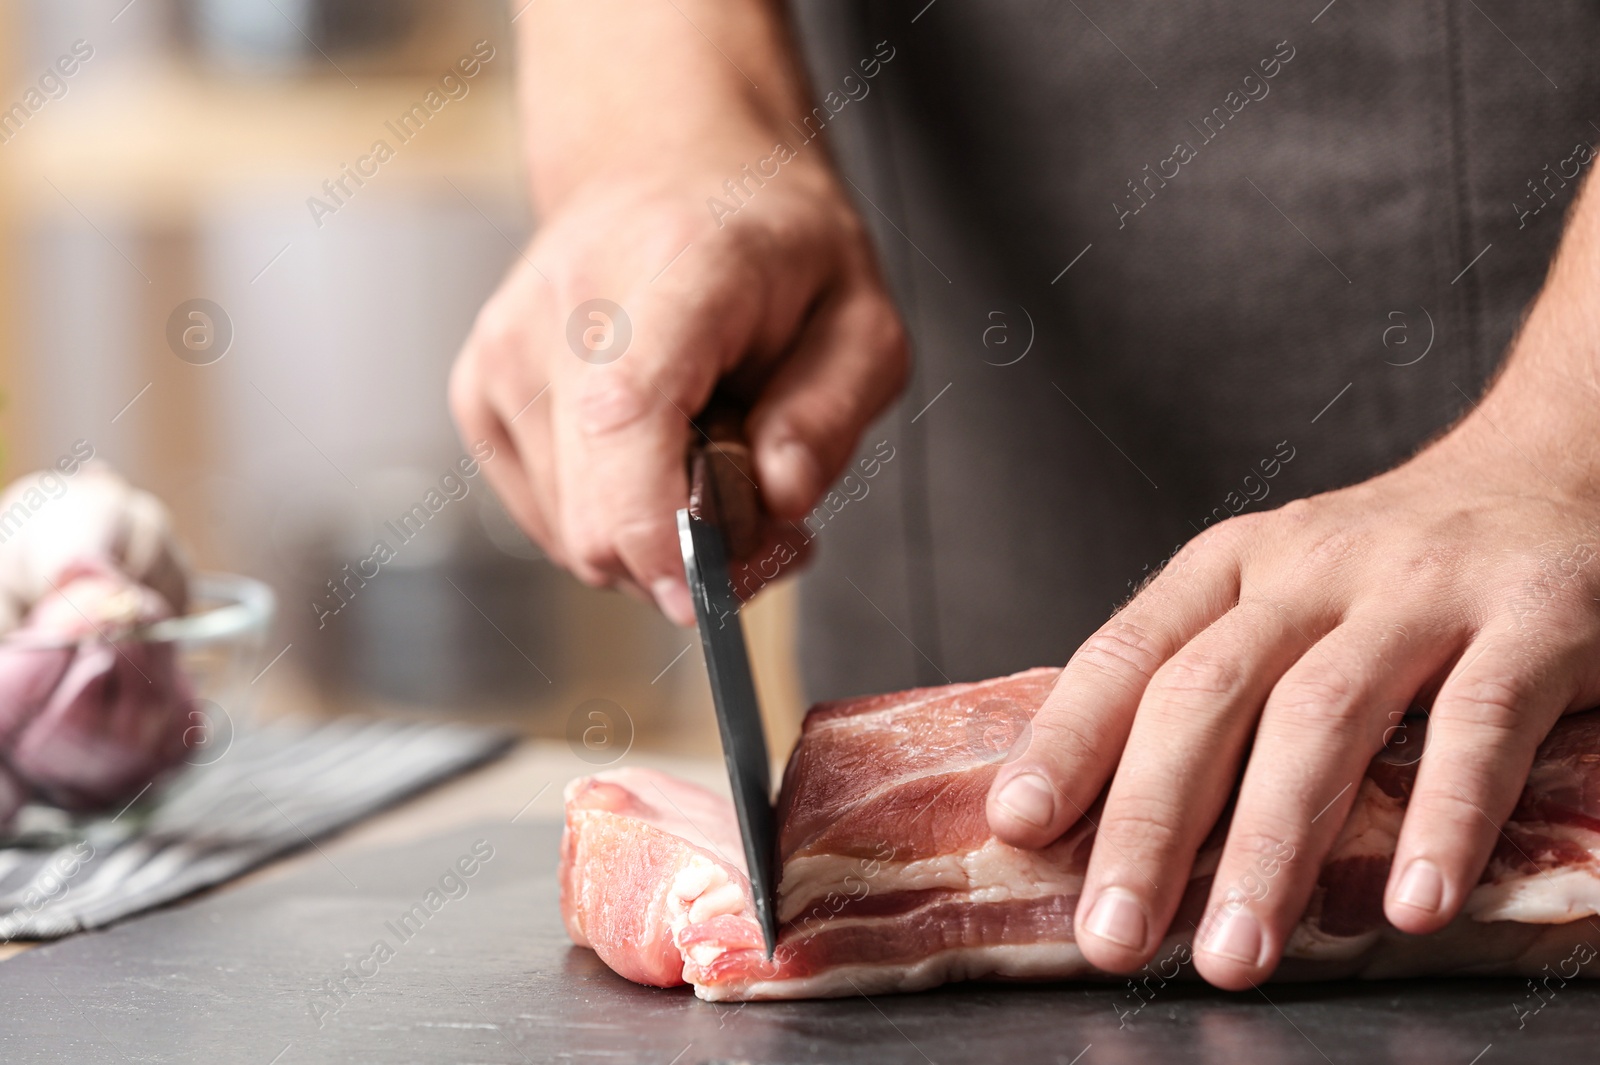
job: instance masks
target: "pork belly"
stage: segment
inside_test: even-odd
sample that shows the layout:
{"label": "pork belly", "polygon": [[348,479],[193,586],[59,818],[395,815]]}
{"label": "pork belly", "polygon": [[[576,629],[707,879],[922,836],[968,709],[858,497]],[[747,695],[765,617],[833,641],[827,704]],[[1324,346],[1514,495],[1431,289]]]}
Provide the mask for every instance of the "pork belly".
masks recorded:
{"label": "pork belly", "polygon": [[[1001,760],[1043,702],[1059,671],[1038,669],[1003,678],[822,704],[811,711],[784,775],[778,810],[780,826],[779,944],[772,959],[765,957],[732,805],[727,799],[657,771],[623,767],[569,784],[560,871],[562,913],[574,943],[592,948],[619,975],[657,987],[692,984],[699,997],[714,1001],[822,997],[918,990],[961,979],[1100,979],[1073,942],[1073,920],[1094,834],[1087,819],[1046,849],[1031,851],[1004,845],[988,832],[983,802]],[[1275,979],[1304,979],[1455,974],[1586,974],[1600,938],[1600,774],[1600,711],[1565,717],[1542,747],[1522,798],[1461,918],[1435,936],[1415,937],[1398,933],[1383,919],[1382,894],[1416,766],[1375,758]],[[1162,958],[1183,962],[1209,892],[1226,824],[1222,824],[1199,855]]]}

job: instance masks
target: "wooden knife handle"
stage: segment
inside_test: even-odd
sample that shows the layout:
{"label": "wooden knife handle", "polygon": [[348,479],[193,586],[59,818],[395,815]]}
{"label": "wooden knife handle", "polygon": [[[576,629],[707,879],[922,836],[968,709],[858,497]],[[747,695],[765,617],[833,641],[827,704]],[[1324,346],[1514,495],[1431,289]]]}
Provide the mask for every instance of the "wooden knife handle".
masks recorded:
{"label": "wooden knife handle", "polygon": [[737,563],[749,560],[759,548],[762,528],[762,511],[752,452],[743,435],[743,410],[715,394],[696,422],[696,438],[689,450],[690,514],[717,526],[723,534],[730,562]]}

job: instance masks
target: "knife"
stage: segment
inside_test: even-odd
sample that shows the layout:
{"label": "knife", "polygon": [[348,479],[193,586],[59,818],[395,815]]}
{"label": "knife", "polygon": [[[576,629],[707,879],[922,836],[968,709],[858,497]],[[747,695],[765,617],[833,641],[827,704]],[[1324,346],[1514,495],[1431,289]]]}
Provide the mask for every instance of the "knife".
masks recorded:
{"label": "knife", "polygon": [[681,549],[707,668],[755,905],[768,959],[772,958],[777,942],[776,888],[777,844],[767,745],[739,611],[741,604],[730,577],[730,560],[747,560],[759,541],[761,514],[749,448],[740,438],[737,419],[713,414],[703,417],[699,427],[705,438],[690,451],[690,506],[676,512]]}

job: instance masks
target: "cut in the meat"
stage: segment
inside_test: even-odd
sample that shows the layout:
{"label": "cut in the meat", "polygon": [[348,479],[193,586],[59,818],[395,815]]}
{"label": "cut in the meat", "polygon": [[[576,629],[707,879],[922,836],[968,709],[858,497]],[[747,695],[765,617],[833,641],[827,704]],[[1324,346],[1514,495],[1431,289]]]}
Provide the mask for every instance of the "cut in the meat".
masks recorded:
{"label": "cut in the meat", "polygon": [[[967,979],[1075,979],[1100,977],[1074,945],[1073,919],[1094,833],[1086,821],[1043,851],[1003,845],[988,832],[983,802],[1000,762],[1043,701],[1059,671],[1038,669],[1000,679],[822,704],[811,711],[785,774],[780,801],[779,946],[771,960],[762,949],[732,805],[722,797],[653,770],[625,768],[574,781],[567,790],[561,869],[562,910],[571,937],[628,979],[658,987],[690,983],[707,1000],[798,998],[916,990]],[[1541,748],[1524,794],[1463,917],[1432,937],[1402,936],[1383,920],[1382,895],[1416,765],[1390,755],[1374,760],[1278,972],[1277,979],[1463,974],[1539,974],[1546,965],[1568,977],[1594,959],[1600,915],[1600,711],[1565,717]],[[1210,889],[1223,835],[1217,831],[1199,856],[1168,942],[1157,958],[1184,958]],[[1254,892],[1294,856],[1265,857]]]}

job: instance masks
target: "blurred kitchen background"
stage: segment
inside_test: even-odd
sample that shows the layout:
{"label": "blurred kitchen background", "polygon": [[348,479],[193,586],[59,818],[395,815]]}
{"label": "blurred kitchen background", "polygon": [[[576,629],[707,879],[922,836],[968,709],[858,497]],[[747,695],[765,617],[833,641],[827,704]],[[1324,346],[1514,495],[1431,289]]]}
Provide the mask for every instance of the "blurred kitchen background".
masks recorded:
{"label": "blurred kitchen background", "polygon": [[[280,612],[254,688],[260,714],[422,714],[506,724],[553,739],[581,733],[590,706],[620,706],[639,746],[690,753],[715,750],[715,728],[697,639],[624,596],[588,590],[550,565],[507,519],[480,475],[320,628],[314,602],[337,606],[328,589],[409,509],[464,456],[444,399],[449,365],[477,310],[531,231],[514,117],[512,10],[499,0],[0,0],[0,108],[24,107],[0,118],[0,405],[5,479],[53,462],[81,439],[171,506],[198,566],[260,576],[278,591]],[[775,752],[785,751],[802,706],[793,663],[793,589],[779,588],[746,613]],[[388,129],[481,40],[494,49],[479,73],[404,144]],[[330,214],[315,218],[307,202],[383,138],[397,152]],[[179,358],[168,337],[175,310],[198,298],[219,306],[210,353]]]}

